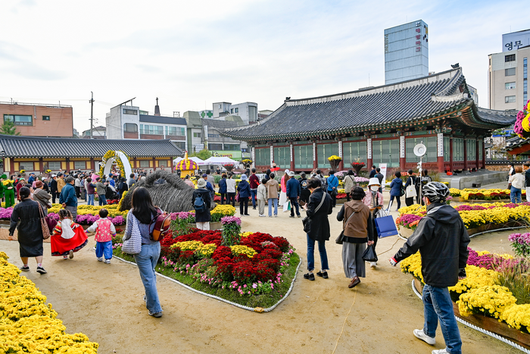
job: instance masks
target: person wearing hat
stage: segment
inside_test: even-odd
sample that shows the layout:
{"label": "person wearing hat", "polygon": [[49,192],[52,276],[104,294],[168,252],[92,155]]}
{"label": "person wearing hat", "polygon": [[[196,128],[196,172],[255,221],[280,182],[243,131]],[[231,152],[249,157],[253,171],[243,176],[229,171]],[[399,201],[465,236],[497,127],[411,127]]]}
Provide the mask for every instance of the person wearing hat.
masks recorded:
{"label": "person wearing hat", "polygon": [[40,204],[45,215],[47,215],[47,210],[52,207],[51,201],[51,195],[43,189],[44,185],[45,185],[42,181],[38,180],[35,183],[35,188],[33,196],[33,199]]}
{"label": "person wearing hat", "polygon": [[211,203],[210,196],[210,192],[206,188],[207,183],[205,179],[200,178],[197,182],[197,189],[193,191],[192,200],[192,205],[196,206],[196,199],[201,198],[205,206],[204,210],[200,210],[195,209],[195,213],[196,225],[198,229],[203,230],[210,230],[210,223],[211,219],[210,208]]}
{"label": "person wearing hat", "polygon": [[296,180],[294,171],[290,171],[289,174],[290,179],[287,181],[286,188],[286,193],[289,200],[291,204],[291,209],[290,218],[294,218],[294,211],[296,207],[296,214],[299,219],[301,216],[299,210],[299,206],[298,199],[301,193],[301,188],[300,183]]}
{"label": "person wearing hat", "polygon": [[[380,183],[378,177],[370,178],[368,185],[368,190],[366,191],[366,195],[363,199],[363,203],[370,209],[374,223],[374,230],[376,230],[375,225],[375,219],[380,216],[380,211],[383,206],[383,194],[379,191],[380,187]],[[377,235],[373,238],[374,244],[374,251],[376,246],[378,238]],[[377,267],[377,262],[370,262],[371,269]]]}
{"label": "person wearing hat", "polygon": [[366,273],[365,267],[365,263],[362,256],[366,248],[366,244],[371,245],[374,243],[374,234],[372,216],[369,208],[362,201],[365,196],[364,190],[360,187],[355,187],[351,192],[352,201],[344,203],[337,216],[337,221],[344,221],[343,226],[344,238],[342,247],[342,254],[343,266],[346,277],[351,279],[348,289],[356,286],[361,282],[359,277],[365,277]]}
{"label": "person wearing hat", "polygon": [[240,213],[241,216],[245,215],[248,216],[248,201],[251,194],[250,187],[250,185],[247,180],[247,175],[242,173],[241,177],[241,181],[237,187],[238,193],[239,195]]}
{"label": "person wearing hat", "polygon": [[21,201],[20,194],[20,189],[26,185],[26,182],[24,177],[20,177],[16,186],[17,200],[20,201]]}
{"label": "person wearing hat", "polygon": [[29,174],[28,183],[31,184],[35,181],[35,174],[36,173],[32,172]]}

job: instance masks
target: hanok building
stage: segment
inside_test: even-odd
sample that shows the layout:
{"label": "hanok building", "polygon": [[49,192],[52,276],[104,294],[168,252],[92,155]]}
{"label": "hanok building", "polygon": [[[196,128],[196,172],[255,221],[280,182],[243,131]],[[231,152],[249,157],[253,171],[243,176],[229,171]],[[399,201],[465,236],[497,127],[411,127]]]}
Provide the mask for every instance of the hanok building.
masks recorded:
{"label": "hanok building", "polygon": [[461,68],[451,70],[413,80],[350,92],[307,99],[286,99],[283,105],[267,118],[253,125],[225,130],[223,134],[237,140],[247,141],[253,148],[253,159],[257,168],[266,169],[274,162],[279,167],[299,171],[329,168],[328,156],[335,155],[342,157],[340,168],[349,168],[352,162],[363,162],[368,166],[386,163],[391,171],[404,171],[417,168],[418,157],[413,154],[414,145],[422,143],[428,148],[423,160],[425,169],[436,172],[479,169],[485,169],[484,137],[489,136],[491,131],[514,123],[516,116],[511,113],[479,108],[472,99]]}
{"label": "hanok building", "polygon": [[171,170],[173,158],[184,155],[183,151],[167,140],[122,140],[100,139],[79,139],[45,138],[22,136],[0,135],[0,156],[3,162],[3,173],[9,174],[15,174],[21,171],[41,173],[49,169],[55,172],[77,170],[87,171],[89,170],[96,171],[100,168],[98,164],[108,150],[121,150],[129,157],[132,169],[141,168],[147,170],[155,170],[162,169]]}

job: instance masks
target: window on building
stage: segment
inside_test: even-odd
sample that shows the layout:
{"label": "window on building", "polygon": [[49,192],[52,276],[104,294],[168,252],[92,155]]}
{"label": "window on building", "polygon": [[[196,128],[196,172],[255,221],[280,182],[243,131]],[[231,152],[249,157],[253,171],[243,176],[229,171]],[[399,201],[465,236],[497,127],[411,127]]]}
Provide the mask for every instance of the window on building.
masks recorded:
{"label": "window on building", "polygon": [[256,159],[255,164],[261,166],[270,166],[271,162],[270,161],[270,149],[269,147],[266,147],[262,148],[256,148],[254,149],[255,159]]}
{"label": "window on building", "polygon": [[208,137],[211,138],[220,138],[220,134],[208,133]]}
{"label": "window on building", "polygon": [[516,97],[515,95],[511,95],[509,96],[505,96],[505,103],[515,103],[516,101]]}
{"label": "window on building", "polygon": [[32,162],[21,162],[20,165],[20,170],[33,171],[34,171],[34,163]]}
{"label": "window on building", "polygon": [[123,114],[132,115],[137,115],[138,113],[138,111],[133,109],[123,109]]}
{"label": "window on building", "polygon": [[185,129],[181,127],[167,126],[166,127],[166,135],[175,136],[185,136]]}
{"label": "window on building", "polygon": [[232,113],[233,115],[233,111],[234,111],[232,107],[230,110],[231,115]]}
{"label": "window on building", "polygon": [[238,108],[235,108],[235,113],[238,113],[239,112]]}
{"label": "window on building", "polygon": [[467,161],[475,161],[476,159],[476,140],[474,139],[466,139]]}
{"label": "window on building", "polygon": [[505,83],[505,89],[508,90],[515,89],[516,87],[516,83],[514,82],[509,82]]}
{"label": "window on building", "polygon": [[382,163],[386,163],[388,167],[399,167],[399,139],[392,139],[390,140],[380,140],[372,141],[372,152],[373,164],[378,165]]}
{"label": "window on building", "polygon": [[516,57],[515,54],[509,54],[511,55],[506,55],[505,58],[505,62],[511,62],[515,61]]}
{"label": "window on building", "polygon": [[147,125],[140,125],[140,134],[157,135],[162,135],[164,134],[163,130],[163,126]]}
{"label": "window on building", "polygon": [[367,141],[365,140],[355,142],[343,142],[343,165],[345,169],[349,169],[352,162],[360,162],[367,163]]}
{"label": "window on building", "polygon": [[460,138],[453,138],[453,161],[464,161],[464,139]]}
{"label": "window on building", "polygon": [[50,121],[50,116],[44,116],[43,114],[42,119],[42,120],[46,121]]}
{"label": "window on building", "polygon": [[294,145],[294,151],[295,169],[313,169],[313,145]]}
{"label": "window on building", "polygon": [[201,136],[201,133],[199,132],[194,132],[193,135],[193,137],[198,138],[202,137]]}
{"label": "window on building", "polygon": [[483,146],[484,142],[483,139],[478,139],[480,140],[477,140],[478,145],[478,149],[479,153],[478,159],[481,160],[483,159]]}
{"label": "window on building", "polygon": [[337,155],[338,157],[338,144],[339,143],[335,142],[334,143],[322,144],[321,145],[317,144],[317,152],[318,164],[318,168],[329,168],[329,162],[327,158],[333,155]]}
{"label": "window on building", "polygon": [[505,76],[515,76],[516,74],[516,69],[514,68],[507,68],[509,69],[505,69]]}
{"label": "window on building", "polygon": [[240,151],[240,144],[224,144],[224,150],[227,151]]}
{"label": "window on building", "polygon": [[145,168],[151,167],[150,166],[149,161],[147,160],[140,160],[140,167]]}
{"label": "window on building", "polygon": [[8,121],[12,121],[15,125],[32,126],[33,124],[33,119],[32,115],[18,115],[4,114],[4,122]]}
{"label": "window on building", "polygon": [[282,169],[289,168],[290,166],[290,147],[277,147],[279,148],[274,148],[274,161],[276,164],[278,166]]}
{"label": "window on building", "polygon": [[77,170],[82,170],[86,169],[86,162],[84,161],[75,161],[74,164],[74,168]]}
{"label": "window on building", "polygon": [[437,162],[437,137],[410,138],[407,137],[405,141],[406,151],[406,162],[419,162],[420,158],[416,156],[413,152],[414,147],[418,144],[422,143],[426,146],[427,150],[426,154],[423,158],[423,162]]}
{"label": "window on building", "polygon": [[223,148],[222,144],[219,144],[212,143],[208,144],[208,149],[211,150],[223,150]]}
{"label": "window on building", "polygon": [[53,171],[57,171],[61,169],[61,165],[59,161],[52,161],[50,162],[45,162],[45,165],[46,163],[48,167],[47,168]]}
{"label": "window on building", "polygon": [[137,124],[133,123],[125,123],[124,126],[124,131],[127,132],[132,133],[136,133],[138,132],[138,128]]}
{"label": "window on building", "polygon": [[450,162],[450,137],[446,136],[444,136],[443,139],[444,157],[444,162]]}
{"label": "window on building", "polygon": [[186,150],[186,143],[184,142],[176,141],[172,141],[172,144],[183,150]]}

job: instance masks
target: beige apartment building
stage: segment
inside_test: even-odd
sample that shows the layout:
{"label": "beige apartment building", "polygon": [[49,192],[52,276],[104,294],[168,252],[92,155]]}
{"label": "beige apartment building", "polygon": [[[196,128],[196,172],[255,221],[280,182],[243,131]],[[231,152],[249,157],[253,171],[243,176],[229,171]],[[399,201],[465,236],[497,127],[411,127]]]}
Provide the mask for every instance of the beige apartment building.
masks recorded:
{"label": "beige apartment building", "polygon": [[72,106],[55,104],[39,104],[15,102],[0,102],[0,109],[1,125],[7,120],[13,121],[18,132],[23,136],[63,137],[73,137],[73,110]]}
{"label": "beige apartment building", "polygon": [[525,46],[515,50],[491,54],[489,56],[489,69],[488,73],[489,95],[489,103],[490,109],[499,110],[521,110],[523,106],[529,99],[528,92],[528,60],[530,57],[530,46]]}

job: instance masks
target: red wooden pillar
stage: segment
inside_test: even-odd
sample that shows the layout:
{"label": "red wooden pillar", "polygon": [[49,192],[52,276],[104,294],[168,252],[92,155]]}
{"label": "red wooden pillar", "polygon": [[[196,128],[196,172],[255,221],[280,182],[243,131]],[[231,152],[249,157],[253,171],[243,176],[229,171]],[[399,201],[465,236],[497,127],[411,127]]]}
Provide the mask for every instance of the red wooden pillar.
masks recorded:
{"label": "red wooden pillar", "polygon": [[467,141],[465,136],[463,140],[464,158],[464,170],[466,170],[468,169],[467,152]]}
{"label": "red wooden pillar", "polygon": [[42,175],[44,172],[44,164],[42,156],[40,159],[39,157],[39,167],[40,165],[39,170]]}
{"label": "red wooden pillar", "polygon": [[65,172],[69,174],[70,172],[70,159],[68,158],[66,158],[66,170]]}
{"label": "red wooden pillar", "polygon": [[450,172],[452,172],[454,171],[453,158],[453,138],[451,135],[450,140]]}
{"label": "red wooden pillar", "polygon": [[[406,152],[405,137],[404,135],[400,135],[399,138],[399,154],[400,167],[400,171],[406,171]],[[371,169],[371,166],[368,168]]]}
{"label": "red wooden pillar", "polygon": [[444,163],[444,140],[443,133],[438,133],[437,136],[437,168],[439,173],[441,173],[445,172]]}
{"label": "red wooden pillar", "polygon": [[294,147],[292,143],[289,144],[290,154],[290,170],[293,171],[295,170],[295,162]]}

